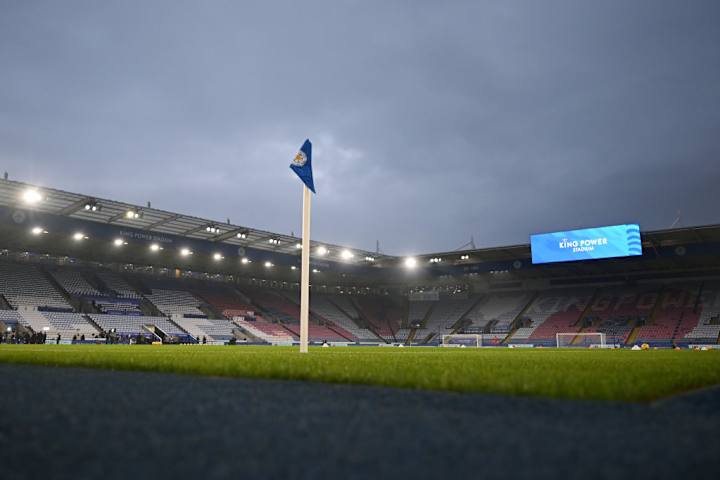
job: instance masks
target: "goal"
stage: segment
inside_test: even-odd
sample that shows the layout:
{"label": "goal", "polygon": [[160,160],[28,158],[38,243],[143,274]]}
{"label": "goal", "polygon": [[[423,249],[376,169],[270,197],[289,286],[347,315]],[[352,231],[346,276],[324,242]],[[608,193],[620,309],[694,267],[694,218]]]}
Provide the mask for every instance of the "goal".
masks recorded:
{"label": "goal", "polygon": [[482,335],[478,334],[448,334],[442,336],[442,342],[441,346],[446,347],[483,347]]}
{"label": "goal", "polygon": [[569,333],[556,333],[556,344],[558,348],[563,347],[572,347],[581,348],[585,347],[596,348],[606,348],[606,336],[604,333],[596,332],[573,332]]}

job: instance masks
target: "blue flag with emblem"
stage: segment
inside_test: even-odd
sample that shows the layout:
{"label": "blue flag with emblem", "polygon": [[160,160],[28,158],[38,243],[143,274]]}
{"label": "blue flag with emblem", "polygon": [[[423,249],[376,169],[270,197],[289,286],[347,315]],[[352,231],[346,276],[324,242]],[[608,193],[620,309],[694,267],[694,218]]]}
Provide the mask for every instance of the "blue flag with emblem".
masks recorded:
{"label": "blue flag with emblem", "polygon": [[312,145],[308,138],[304,143],[294,158],[290,166],[290,167],[310,190],[314,193],[316,193],[314,185],[312,167]]}

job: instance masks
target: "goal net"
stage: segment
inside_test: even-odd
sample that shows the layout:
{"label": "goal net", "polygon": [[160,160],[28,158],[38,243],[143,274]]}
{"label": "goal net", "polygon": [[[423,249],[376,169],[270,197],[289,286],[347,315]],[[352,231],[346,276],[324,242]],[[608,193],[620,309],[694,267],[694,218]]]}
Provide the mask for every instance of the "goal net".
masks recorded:
{"label": "goal net", "polygon": [[441,346],[446,347],[483,347],[482,335],[478,334],[449,334],[442,336],[442,342]]}
{"label": "goal net", "polygon": [[606,337],[604,333],[596,332],[576,332],[572,333],[556,333],[556,344],[558,348],[562,347],[591,348],[606,348]]}

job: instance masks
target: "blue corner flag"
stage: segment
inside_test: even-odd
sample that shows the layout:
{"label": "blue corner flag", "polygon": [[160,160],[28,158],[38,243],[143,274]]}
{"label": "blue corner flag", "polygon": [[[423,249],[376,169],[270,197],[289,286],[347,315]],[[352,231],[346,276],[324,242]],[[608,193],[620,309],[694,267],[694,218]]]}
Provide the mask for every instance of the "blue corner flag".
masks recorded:
{"label": "blue corner flag", "polygon": [[290,167],[313,193],[316,193],[314,186],[312,167],[312,144],[307,138],[290,165]]}

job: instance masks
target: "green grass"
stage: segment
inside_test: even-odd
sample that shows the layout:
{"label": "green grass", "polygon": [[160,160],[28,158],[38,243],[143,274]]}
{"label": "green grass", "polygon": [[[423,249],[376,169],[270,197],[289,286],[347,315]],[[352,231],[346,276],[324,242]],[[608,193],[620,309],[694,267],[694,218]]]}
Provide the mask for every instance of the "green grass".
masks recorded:
{"label": "green grass", "polygon": [[4,345],[0,347],[0,362],[160,372],[231,377],[295,380],[334,383],[374,385],[403,388],[536,396],[577,399],[647,401],[710,385],[720,384],[720,351],[643,351],[524,349],[361,348],[315,348],[307,355],[300,355],[294,347],[165,346],[81,345]]}

